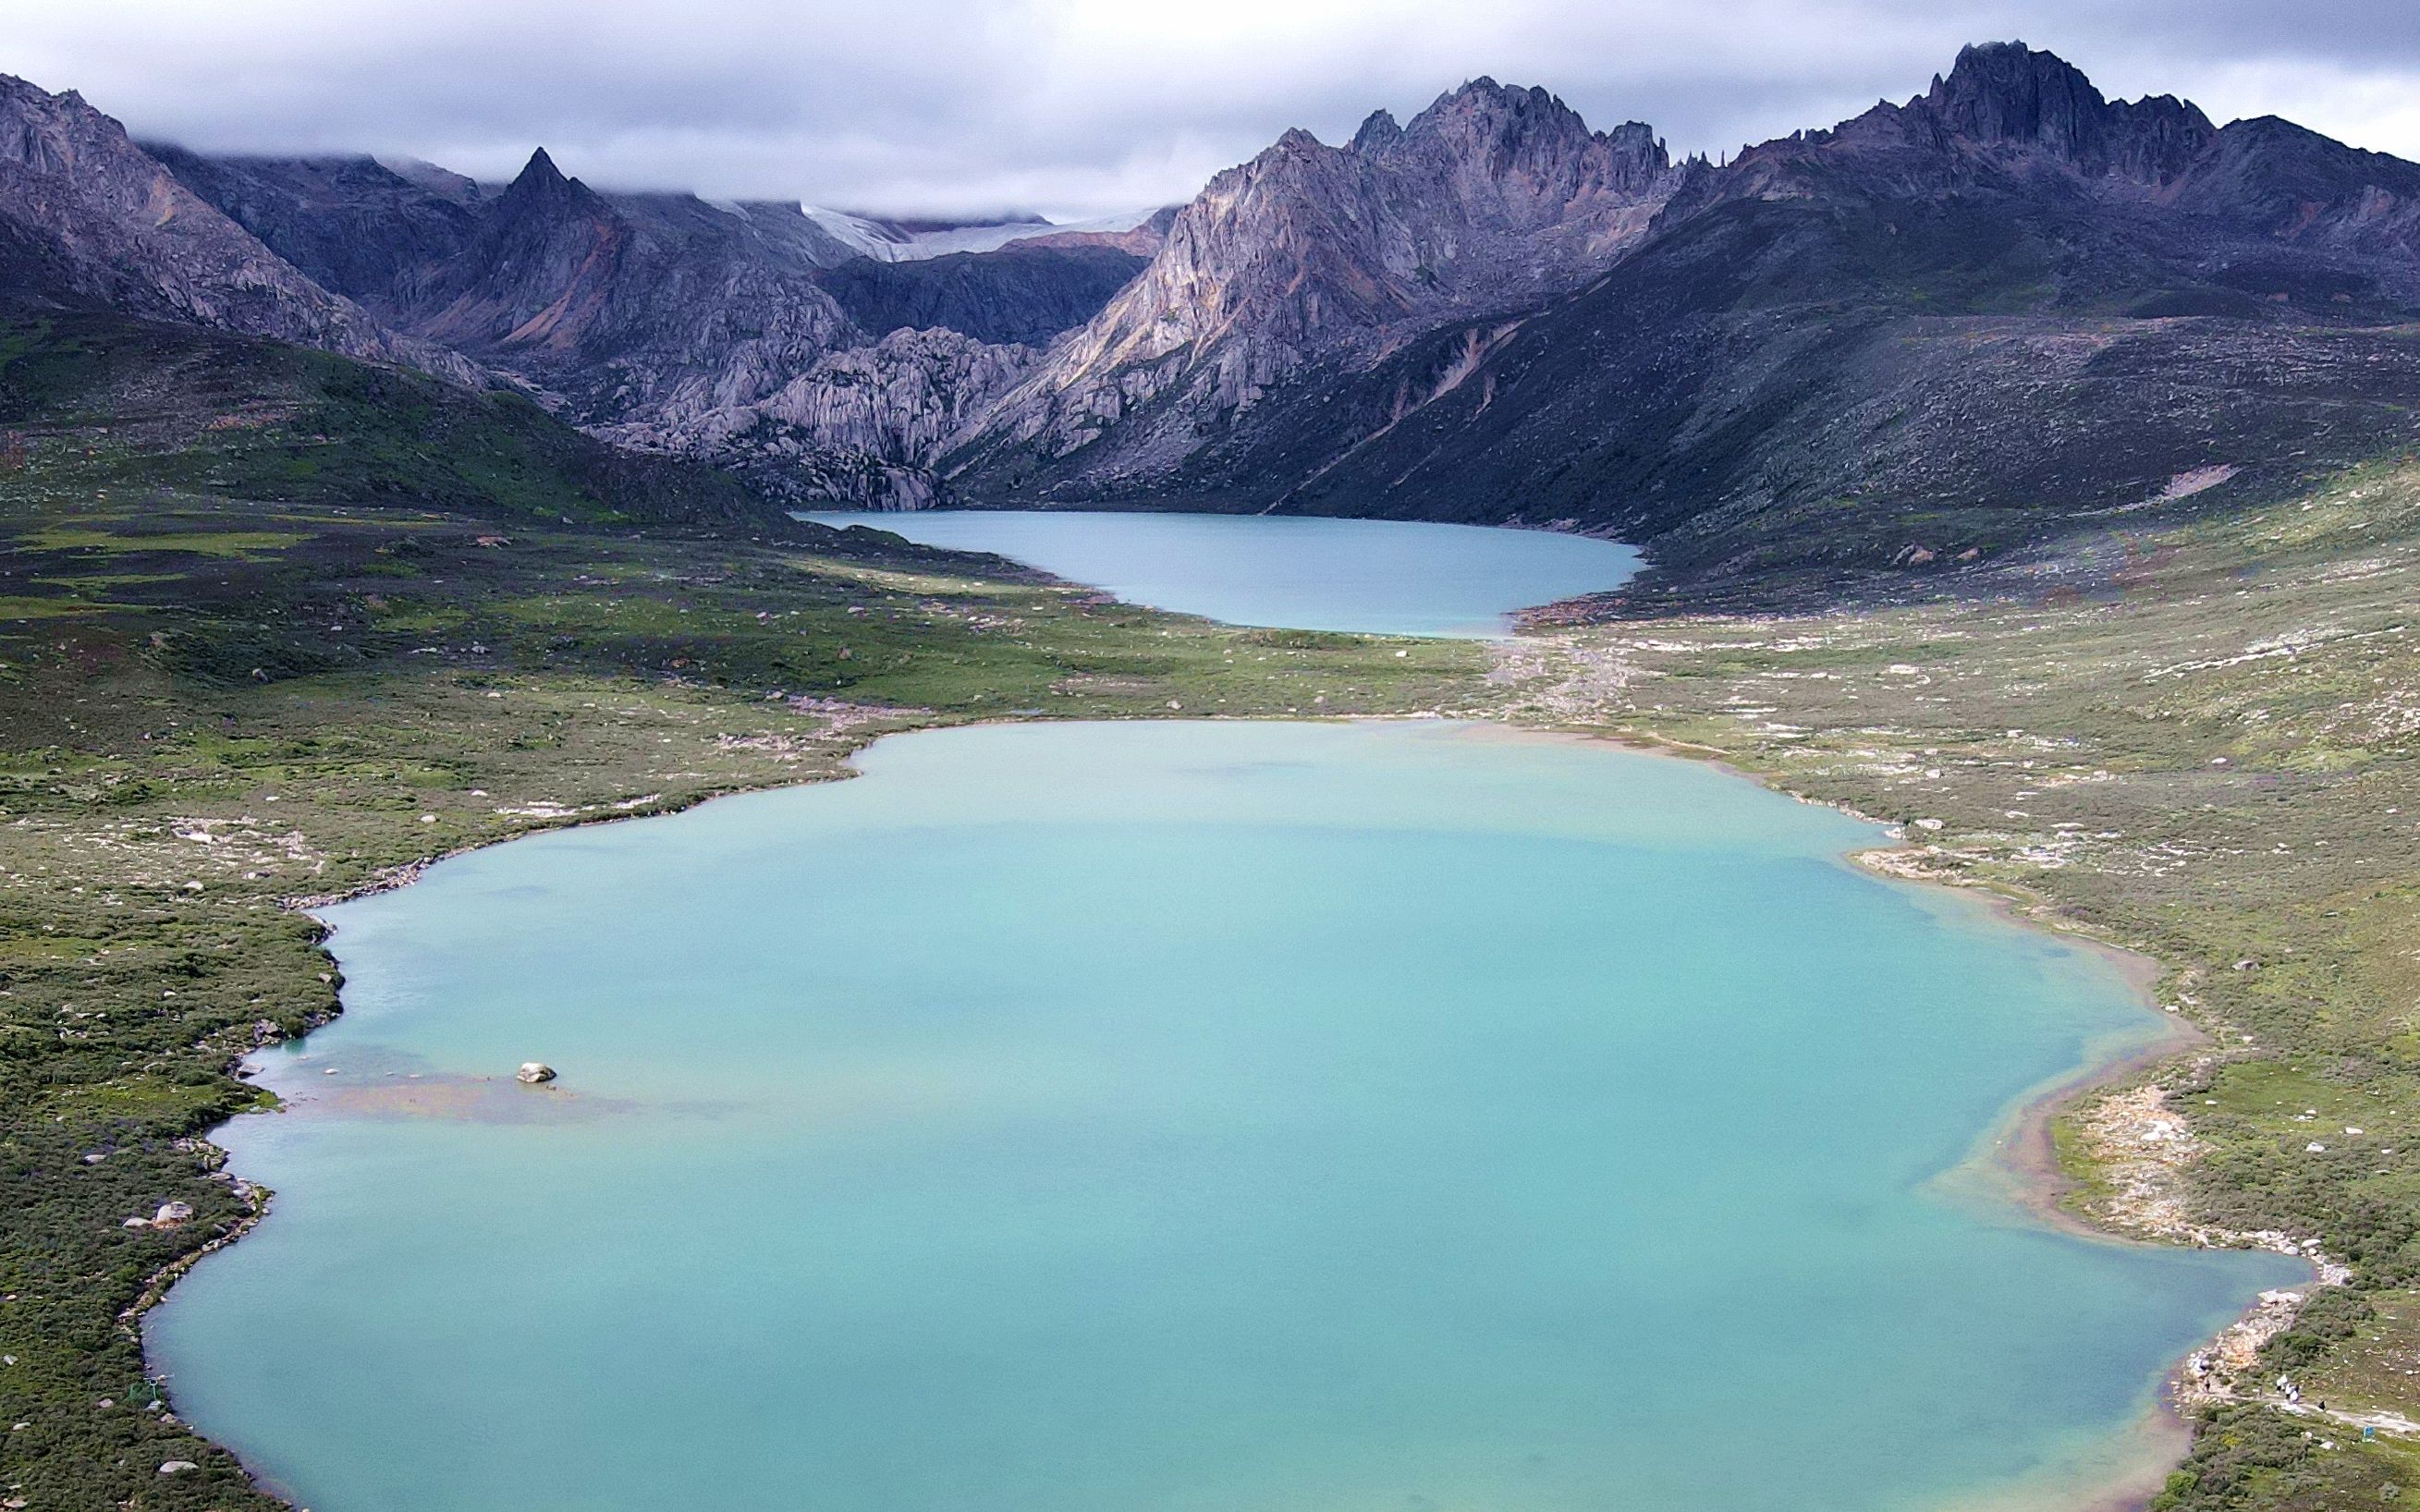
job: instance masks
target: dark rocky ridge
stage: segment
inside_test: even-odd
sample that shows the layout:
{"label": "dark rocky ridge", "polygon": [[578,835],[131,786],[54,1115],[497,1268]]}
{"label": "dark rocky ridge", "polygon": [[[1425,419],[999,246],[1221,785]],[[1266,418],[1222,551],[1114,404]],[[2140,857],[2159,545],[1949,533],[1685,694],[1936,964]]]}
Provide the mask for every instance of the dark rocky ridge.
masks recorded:
{"label": "dark rocky ridge", "polygon": [[390,316],[408,301],[424,270],[458,254],[473,231],[475,203],[447,196],[367,157],[298,158],[206,157],[172,145],[146,145],[147,151],[185,184],[315,281]]}

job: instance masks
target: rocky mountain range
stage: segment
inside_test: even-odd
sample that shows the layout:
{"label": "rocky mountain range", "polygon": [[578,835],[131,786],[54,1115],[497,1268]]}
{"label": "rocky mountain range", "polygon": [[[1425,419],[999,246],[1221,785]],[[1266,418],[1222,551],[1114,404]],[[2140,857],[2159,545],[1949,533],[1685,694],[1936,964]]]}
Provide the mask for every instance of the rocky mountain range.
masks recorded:
{"label": "rocky mountain range", "polygon": [[1726,164],[1674,160],[1645,124],[1597,131],[1547,92],[1474,80],[1403,123],[1380,111],[1340,147],[1294,131],[1171,213],[1094,225],[880,222],[798,206],[593,191],[538,151],[510,185],[482,185],[427,165],[357,159],[225,159],[137,145],[81,100],[10,81],[0,92],[0,264],[14,292],[277,337],[522,390],[608,440],[731,467],[777,498],[881,504],[1105,502],[1577,523],[1625,533],[1678,570],[1755,571],[1783,559],[1908,568],[2006,550],[2056,521],[2250,489],[2411,440],[2420,397],[2420,168],[2268,118],[2219,125],[2173,97],[2114,102],[2054,54],[2011,42],[1969,48],[1921,95],[1751,148]]}
{"label": "rocky mountain range", "polygon": [[[1002,226],[879,226],[892,255],[869,257],[852,239],[873,234],[792,203],[711,203],[682,193],[601,193],[561,173],[542,148],[508,185],[484,185],[425,163],[392,163],[370,158],[212,158],[168,145],[140,146],[81,97],[0,82],[0,267],[8,298],[104,306],[131,315],[285,339],[367,360],[414,366],[466,384],[520,386],[565,418],[624,444],[733,464],[781,498],[910,504],[939,496],[923,463],[990,390],[1027,369],[1036,347],[1090,316],[1156,249],[1167,218],[1131,218],[1108,229],[1057,228],[1037,220]],[[999,236],[996,251],[939,254],[953,237],[979,245]]]}
{"label": "rocky mountain range", "polygon": [[[1178,238],[1136,285],[1058,347],[954,453],[960,488],[1001,501],[1157,497],[1218,507],[1584,523],[1647,543],[1668,566],[1710,572],[1829,557],[1844,564],[1943,563],[2022,543],[2053,518],[2147,505],[2222,476],[2236,492],[2412,440],[2420,356],[2405,325],[2420,301],[2410,219],[2420,205],[2420,168],[2267,119],[2220,127],[2173,98],[2113,103],[2055,55],[2007,43],[1970,49],[1920,97],[1753,148],[1720,169],[1699,162],[1627,181],[1637,206],[1611,223],[1588,274],[1559,288],[1548,279],[1426,325],[1378,316],[1362,335],[1267,367],[1222,393],[1211,378],[1295,325],[1285,316],[1225,326],[1217,340],[1155,352],[1123,347],[1144,289],[1178,301]],[[1312,234],[1300,221],[1269,242]]]}
{"label": "rocky mountain range", "polygon": [[1252,162],[1220,175],[1172,222],[1166,245],[1142,273],[1019,385],[961,456],[967,466],[1014,472],[1019,453],[1054,462],[1064,485],[1119,486],[1177,468],[1210,433],[1324,359],[1362,369],[1396,343],[1450,317],[1564,291],[1603,267],[1644,231],[1683,178],[1649,128],[1635,123],[1600,135],[1544,90],[1510,89],[1482,78],[1441,99],[1404,126],[1379,111],[1340,149],[1293,131]]}
{"label": "rocky mountain range", "polygon": [[[1062,242],[1022,238],[990,253],[898,260],[869,258],[797,203],[710,203],[684,193],[603,193],[563,175],[541,148],[510,184],[491,189],[426,172],[410,177],[378,162],[208,161],[171,151],[163,159],[279,251],[396,329],[445,347],[530,387],[567,419],[629,444],[737,463],[786,497],[888,504],[937,498],[923,455],[862,444],[869,434],[924,436],[931,418],[922,407],[877,424],[866,420],[864,374],[932,349],[941,368],[907,386],[918,395],[960,390],[971,375],[1022,371],[1021,342],[1043,342],[1089,316],[1145,259],[1080,233]],[[963,342],[878,345],[905,329],[958,333],[1004,349],[972,364],[956,358]],[[758,440],[724,454],[718,440],[751,433]],[[809,392],[828,375],[838,390],[820,399]],[[811,416],[839,415],[827,435]]]}
{"label": "rocky mountain range", "polygon": [[407,363],[467,382],[478,382],[477,369],[453,352],[399,336],[354,302],[316,283],[132,143],[120,126],[70,92],[54,96],[14,78],[0,75],[0,287],[12,295],[102,303],[139,316],[271,336],[373,361]]}

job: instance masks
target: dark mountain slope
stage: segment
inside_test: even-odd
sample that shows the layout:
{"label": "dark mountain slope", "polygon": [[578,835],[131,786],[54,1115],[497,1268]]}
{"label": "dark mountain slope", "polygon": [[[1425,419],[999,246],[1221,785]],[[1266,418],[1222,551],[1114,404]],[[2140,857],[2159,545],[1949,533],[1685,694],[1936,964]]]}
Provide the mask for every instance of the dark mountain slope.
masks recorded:
{"label": "dark mountain slope", "polygon": [[[1301,468],[1306,481],[1280,496],[1286,507],[1472,519],[1584,519],[1653,544],[1667,566],[1875,564],[1999,550],[2093,513],[2127,510],[2225,474],[2239,488],[2302,476],[2413,440],[2420,394],[2420,329],[2268,319],[2040,314],[2025,295],[2055,271],[2055,244],[2008,249],[1998,280],[1978,279],[1979,259],[1908,260],[1910,242],[1969,248],[1981,227],[1950,210],[1930,229],[1850,226],[1806,207],[1757,202],[1727,208],[1622,267],[1585,298],[1513,328],[1460,387],[1394,422],[1373,402],[1452,335],[1408,353],[1357,387],[1365,442],[1338,455],[1328,425],[1263,432],[1292,450],[1249,459]],[[1842,306],[1790,297],[1868,238],[1888,241],[1893,273],[1925,297]]]}
{"label": "dark mountain slope", "polygon": [[529,379],[562,399],[567,416],[584,424],[661,423],[762,398],[826,352],[864,339],[801,262],[772,255],[747,218],[706,207],[649,205],[634,215],[560,172],[541,150],[504,193],[481,208],[462,251],[434,271],[405,315],[413,330]]}
{"label": "dark mountain slope", "polygon": [[877,338],[896,330],[947,330],[987,343],[1044,346],[1054,336],[1087,321],[1148,262],[1146,258],[1116,247],[1074,241],[1053,245],[1013,243],[997,251],[898,262],[859,258],[826,270],[819,281],[859,328]]}
{"label": "dark mountain slope", "polygon": [[128,138],[121,126],[70,92],[54,96],[21,80],[0,75],[0,234],[12,298],[116,309],[135,316],[275,337],[375,361],[410,363],[465,381],[478,381],[476,369],[450,352],[396,336],[352,301],[319,285],[189,189]]}
{"label": "dark mountain slope", "polygon": [[[712,204],[683,193],[600,193],[562,174],[541,149],[507,189],[475,194],[427,172],[411,179],[373,162],[175,159],[192,184],[297,260],[320,269],[396,324],[523,379],[565,416],[621,444],[739,467],[783,493],[810,501],[929,502],[939,491],[924,468],[938,424],[949,427],[1032,357],[1015,339],[1043,340],[1091,315],[1143,260],[1117,249],[1074,243],[891,265],[862,259],[792,204]],[[874,345],[884,332],[936,327],[962,333],[944,340]]]}
{"label": "dark mountain slope", "polygon": [[314,280],[390,319],[411,301],[426,270],[457,255],[470,237],[474,221],[474,205],[407,178],[370,157],[298,158],[206,157],[172,145],[149,145],[146,148],[183,183]]}

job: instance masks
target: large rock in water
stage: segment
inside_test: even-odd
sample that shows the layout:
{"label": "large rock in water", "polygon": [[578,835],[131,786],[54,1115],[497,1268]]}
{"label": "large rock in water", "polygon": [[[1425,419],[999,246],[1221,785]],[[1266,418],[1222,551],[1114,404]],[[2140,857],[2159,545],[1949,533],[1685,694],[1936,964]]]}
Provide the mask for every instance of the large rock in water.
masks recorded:
{"label": "large rock in water", "polygon": [[523,1063],[516,1072],[516,1078],[519,1082],[529,1085],[536,1085],[550,1082],[556,1079],[557,1073],[551,1067],[542,1062],[532,1061]]}

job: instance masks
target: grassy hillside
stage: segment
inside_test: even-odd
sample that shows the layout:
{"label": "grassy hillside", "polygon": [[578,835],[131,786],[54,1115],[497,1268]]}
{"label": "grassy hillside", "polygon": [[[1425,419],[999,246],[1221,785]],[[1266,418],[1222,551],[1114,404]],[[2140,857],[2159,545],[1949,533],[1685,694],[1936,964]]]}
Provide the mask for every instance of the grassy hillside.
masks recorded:
{"label": "grassy hillside", "polygon": [[279,502],[445,508],[499,521],[749,528],[767,534],[792,531],[787,517],[731,477],[704,467],[613,449],[553,419],[528,398],[509,390],[480,393],[402,369],[374,366],[284,344],[88,313],[43,311],[0,314],[0,465],[8,468],[8,486],[130,506],[158,488]]}

